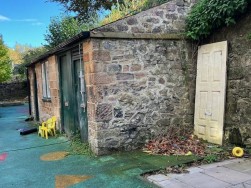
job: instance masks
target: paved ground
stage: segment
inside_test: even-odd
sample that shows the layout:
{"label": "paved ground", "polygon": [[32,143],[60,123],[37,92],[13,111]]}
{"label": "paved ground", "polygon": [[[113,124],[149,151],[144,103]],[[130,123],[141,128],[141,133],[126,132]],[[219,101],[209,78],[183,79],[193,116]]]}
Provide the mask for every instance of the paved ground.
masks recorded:
{"label": "paved ground", "polygon": [[160,187],[167,188],[226,188],[251,188],[251,159],[235,159],[233,160],[228,160],[223,162],[206,165],[195,167],[188,169],[190,172],[186,174],[175,174],[161,175],[161,174],[149,176],[147,179]]}
{"label": "paved ground", "polygon": [[149,182],[142,180],[139,175],[145,172],[162,168],[168,166],[182,163],[193,160],[191,157],[185,158],[161,156],[150,156],[141,152],[135,152],[119,153],[107,156],[99,157],[95,157],[72,155],[64,156],[70,143],[64,137],[52,138],[46,140],[34,134],[30,134],[25,136],[21,136],[18,130],[26,127],[30,127],[29,123],[24,121],[28,114],[28,110],[27,106],[4,107],[0,107],[0,187],[9,188],[60,188],[67,187],[78,188],[76,187],[87,188],[143,188],[154,187],[154,184],[161,187],[172,188],[189,188],[193,187],[204,188],[251,188],[251,161],[246,159],[237,159],[193,168],[189,169],[190,173],[186,174],[153,175],[148,177]]}
{"label": "paved ground", "polygon": [[37,136],[37,134],[32,134],[21,136],[17,130],[31,126],[23,120],[27,117],[28,111],[28,106],[3,107],[0,107],[0,170],[1,174],[0,179],[0,187],[7,188],[58,188],[69,187],[78,188],[76,187],[87,188],[144,188],[153,187],[153,185],[146,181],[142,181],[139,175],[147,171],[159,169],[168,166],[183,163],[194,159],[187,157],[187,158],[160,156],[152,156],[139,152],[135,152],[119,153],[107,156],[99,157],[92,157],[80,155],[72,155],[64,156],[70,143],[63,137],[55,138],[51,138],[47,140]]}

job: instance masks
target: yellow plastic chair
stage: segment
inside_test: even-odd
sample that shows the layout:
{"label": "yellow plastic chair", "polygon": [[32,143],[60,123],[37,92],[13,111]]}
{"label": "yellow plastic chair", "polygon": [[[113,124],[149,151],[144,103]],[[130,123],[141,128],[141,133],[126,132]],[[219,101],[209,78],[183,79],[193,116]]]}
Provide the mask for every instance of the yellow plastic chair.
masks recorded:
{"label": "yellow plastic chair", "polygon": [[44,137],[44,127],[46,127],[46,122],[42,122],[42,124],[40,127],[39,125],[38,136]]}
{"label": "yellow plastic chair", "polygon": [[50,117],[45,123],[44,125],[46,126],[42,126],[41,129],[45,138],[48,139],[49,126],[52,124],[52,120]]}
{"label": "yellow plastic chair", "polygon": [[56,125],[57,117],[55,116],[54,115],[51,119],[50,123],[47,124],[48,128],[48,132],[55,136],[56,136]]}

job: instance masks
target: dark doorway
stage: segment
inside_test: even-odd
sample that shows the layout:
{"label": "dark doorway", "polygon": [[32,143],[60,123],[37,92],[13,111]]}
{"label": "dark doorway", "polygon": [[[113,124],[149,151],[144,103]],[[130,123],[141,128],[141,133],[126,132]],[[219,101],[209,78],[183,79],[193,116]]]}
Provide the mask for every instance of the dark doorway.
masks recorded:
{"label": "dark doorway", "polygon": [[33,84],[34,92],[34,105],[35,119],[37,121],[39,121],[39,114],[38,103],[38,99],[37,84],[37,79],[36,72],[34,69],[34,80]]}

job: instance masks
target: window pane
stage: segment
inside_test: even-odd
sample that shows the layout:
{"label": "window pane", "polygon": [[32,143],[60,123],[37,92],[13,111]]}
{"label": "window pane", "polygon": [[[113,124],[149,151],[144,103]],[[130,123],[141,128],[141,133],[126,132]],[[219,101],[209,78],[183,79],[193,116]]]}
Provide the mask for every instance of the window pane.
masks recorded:
{"label": "window pane", "polygon": [[49,75],[49,71],[48,60],[45,65],[46,65],[46,70],[45,68],[46,76],[46,85],[47,97],[50,98],[51,97],[50,92],[50,88]]}
{"label": "window pane", "polygon": [[45,66],[43,62],[42,67],[42,87],[43,97],[46,98],[47,97],[46,92],[46,79],[45,70]]}

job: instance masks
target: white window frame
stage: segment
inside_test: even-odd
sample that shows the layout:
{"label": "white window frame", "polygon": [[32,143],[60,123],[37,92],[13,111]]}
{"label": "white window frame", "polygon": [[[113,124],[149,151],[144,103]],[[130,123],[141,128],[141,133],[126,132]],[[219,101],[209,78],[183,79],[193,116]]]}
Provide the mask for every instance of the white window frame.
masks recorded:
{"label": "white window frame", "polygon": [[50,99],[51,97],[50,91],[49,76],[48,61],[47,61],[43,63],[42,64],[42,90],[43,98],[46,99]]}

